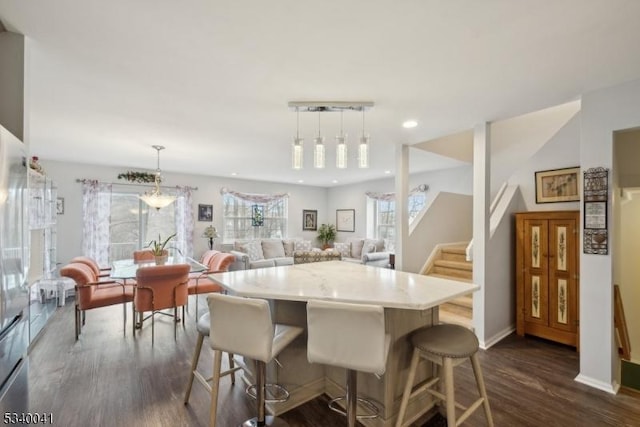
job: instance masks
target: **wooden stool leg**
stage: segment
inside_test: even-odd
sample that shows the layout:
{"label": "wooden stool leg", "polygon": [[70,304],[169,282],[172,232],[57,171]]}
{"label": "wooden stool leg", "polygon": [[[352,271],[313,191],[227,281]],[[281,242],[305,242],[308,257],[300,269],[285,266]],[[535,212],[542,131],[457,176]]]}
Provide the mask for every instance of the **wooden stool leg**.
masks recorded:
{"label": "wooden stool leg", "polygon": [[219,388],[221,365],[222,355],[222,351],[216,350],[214,352],[213,370],[213,374],[211,388],[210,418],[209,427],[215,427],[216,423],[217,408],[217,404]]}
{"label": "wooden stool leg", "polygon": [[474,373],[479,393],[482,398],[483,396],[483,406],[488,425],[488,426],[493,427],[494,425],[487,395],[482,373],[481,367],[479,361],[478,354],[476,353],[471,356],[471,360]]}
{"label": "wooden stool leg", "polygon": [[444,379],[445,393],[446,405],[447,425],[450,427],[456,427],[455,400],[454,392],[453,369],[452,359],[447,357],[443,357],[443,367]]}
{"label": "wooden stool leg", "polygon": [[192,361],[190,375],[184,400],[185,406],[188,402],[190,395],[193,383],[195,377],[194,373],[197,367],[200,354],[203,343],[204,337],[202,334],[198,334],[198,338],[194,354]]}
{"label": "wooden stool leg", "polygon": [[402,427],[403,423],[410,396],[412,392],[415,376],[420,358],[420,353],[418,349],[414,349],[410,365],[410,367],[404,390],[401,404],[398,416],[396,423],[396,427]]}

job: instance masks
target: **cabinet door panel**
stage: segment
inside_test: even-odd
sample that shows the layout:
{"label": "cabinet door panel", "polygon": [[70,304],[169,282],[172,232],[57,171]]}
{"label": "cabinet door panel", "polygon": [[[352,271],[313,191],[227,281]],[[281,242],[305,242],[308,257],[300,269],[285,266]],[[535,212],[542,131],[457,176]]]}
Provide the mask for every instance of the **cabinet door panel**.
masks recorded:
{"label": "cabinet door panel", "polygon": [[574,333],[577,329],[577,310],[576,255],[576,229],[577,225],[575,220],[567,219],[563,220],[549,220],[549,250],[550,254],[549,271],[549,326]]}
{"label": "cabinet door panel", "polygon": [[548,323],[548,279],[547,275],[548,267],[548,254],[547,247],[548,229],[546,221],[534,220],[526,220],[524,230],[524,308],[525,322],[537,323],[547,325]]}

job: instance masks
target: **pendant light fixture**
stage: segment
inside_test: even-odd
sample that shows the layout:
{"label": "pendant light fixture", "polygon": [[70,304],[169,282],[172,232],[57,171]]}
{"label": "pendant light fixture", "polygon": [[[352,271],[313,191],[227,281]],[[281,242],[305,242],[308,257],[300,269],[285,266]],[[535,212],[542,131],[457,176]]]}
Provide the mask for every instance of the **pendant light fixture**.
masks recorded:
{"label": "pendant light fixture", "polygon": [[160,151],[164,149],[164,146],[156,145],[151,146],[157,151],[157,168],[155,174],[154,187],[153,191],[146,192],[142,195],[138,197],[148,205],[158,210],[169,205],[175,201],[176,197],[174,196],[162,194],[160,190],[161,174],[159,156],[160,158]]}
{"label": "pendant light fixture", "polygon": [[365,119],[364,108],[362,111],[362,119],[363,123],[362,130],[362,135],[360,138],[358,149],[358,168],[369,168],[369,136],[365,134]]}
{"label": "pendant light fixture", "polygon": [[347,167],[347,153],[346,136],[343,132],[343,112],[341,109],[340,114],[341,114],[340,121],[340,135],[335,138],[337,143],[336,148],[336,168],[343,169]]}
{"label": "pendant light fixture", "polygon": [[325,168],[325,152],[324,139],[321,135],[320,126],[320,112],[318,112],[318,136],[314,140],[315,143],[314,148],[314,167],[320,169]]}
{"label": "pendant light fixture", "polygon": [[299,108],[296,108],[297,120],[296,132],[296,136],[293,143],[292,150],[292,168],[298,170],[303,168],[303,163],[304,158],[303,153],[303,139],[299,137]]}
{"label": "pendant light fixture", "polygon": [[343,115],[344,111],[362,112],[363,116],[362,132],[357,149],[358,156],[357,163],[360,168],[369,168],[369,136],[365,133],[364,118],[365,111],[373,107],[375,102],[367,101],[359,101],[355,102],[343,101],[290,101],[288,105],[290,109],[295,109],[297,122],[296,133],[292,147],[292,169],[303,169],[303,139],[299,137],[299,112],[313,112],[318,113],[318,133],[317,137],[313,139],[313,164],[314,168],[323,169],[326,163],[326,148],[324,143],[324,139],[321,134],[321,113],[340,112],[340,133],[336,138],[336,168],[343,169],[348,167],[348,157],[347,134],[344,133],[343,124]]}

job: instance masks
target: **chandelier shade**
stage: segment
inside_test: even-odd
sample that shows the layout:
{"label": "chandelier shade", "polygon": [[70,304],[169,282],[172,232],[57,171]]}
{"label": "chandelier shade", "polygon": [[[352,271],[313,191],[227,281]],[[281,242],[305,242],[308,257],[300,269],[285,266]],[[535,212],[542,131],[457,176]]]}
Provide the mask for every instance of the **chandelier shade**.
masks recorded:
{"label": "chandelier shade", "polygon": [[165,148],[164,146],[155,145],[151,146],[157,151],[157,168],[155,174],[154,189],[139,196],[139,198],[149,206],[158,210],[169,205],[175,201],[177,197],[170,195],[162,194],[160,188],[161,177],[160,162],[160,151]]}
{"label": "chandelier shade", "polygon": [[375,103],[368,101],[358,102],[336,101],[292,101],[287,105],[296,111],[297,120],[296,133],[292,147],[292,169],[303,169],[304,159],[303,140],[299,135],[299,112],[318,112],[318,135],[314,138],[313,151],[313,167],[319,169],[325,168],[326,162],[326,147],[321,132],[320,122],[322,113],[329,112],[340,112],[340,134],[336,136],[336,168],[343,169],[348,168],[349,154],[347,136],[343,131],[343,111],[361,111],[363,115],[362,130],[362,135],[356,151],[357,155],[356,164],[361,168],[369,168],[369,148],[370,136],[365,134],[364,121],[364,112],[373,107]]}

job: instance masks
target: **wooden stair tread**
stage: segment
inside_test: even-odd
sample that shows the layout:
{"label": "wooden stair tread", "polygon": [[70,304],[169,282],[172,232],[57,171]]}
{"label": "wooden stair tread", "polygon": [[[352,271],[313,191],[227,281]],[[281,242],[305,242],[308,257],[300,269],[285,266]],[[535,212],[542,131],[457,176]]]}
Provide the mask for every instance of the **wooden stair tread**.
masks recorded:
{"label": "wooden stair tread", "polygon": [[468,271],[472,271],[473,267],[473,264],[469,262],[445,260],[439,259],[434,262],[434,266],[444,267],[448,268],[457,269]]}
{"label": "wooden stair tread", "polygon": [[428,276],[451,280],[463,282],[467,283],[471,283],[473,279],[468,278],[454,277],[443,274],[435,273],[429,273]]}
{"label": "wooden stair tread", "polygon": [[460,254],[464,254],[466,257],[466,247],[462,246],[450,246],[448,247],[443,247],[441,250],[442,252]]}
{"label": "wooden stair tread", "polygon": [[446,311],[447,310],[441,308],[439,312],[439,320],[441,323],[456,324],[461,325],[473,330],[473,323],[471,318]]}

